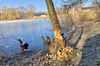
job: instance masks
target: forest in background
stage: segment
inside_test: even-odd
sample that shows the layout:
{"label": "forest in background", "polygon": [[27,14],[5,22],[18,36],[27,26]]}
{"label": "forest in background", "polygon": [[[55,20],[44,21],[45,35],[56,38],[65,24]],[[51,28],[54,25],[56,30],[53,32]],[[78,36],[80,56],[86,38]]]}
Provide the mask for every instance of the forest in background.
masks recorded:
{"label": "forest in background", "polygon": [[17,8],[13,7],[10,7],[2,6],[2,8],[0,8],[0,20],[13,20],[24,19],[28,19],[32,18],[33,15],[35,11],[35,7],[33,5],[29,5],[25,7],[22,6]]}

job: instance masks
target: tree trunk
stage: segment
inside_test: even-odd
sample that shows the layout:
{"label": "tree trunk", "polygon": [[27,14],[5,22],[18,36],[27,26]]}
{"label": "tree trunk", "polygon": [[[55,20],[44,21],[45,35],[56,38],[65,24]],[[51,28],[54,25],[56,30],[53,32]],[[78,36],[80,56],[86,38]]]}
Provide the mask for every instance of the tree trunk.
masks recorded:
{"label": "tree trunk", "polygon": [[55,54],[57,51],[63,47],[65,47],[64,37],[62,36],[63,34],[61,36],[60,32],[61,32],[59,21],[57,17],[57,15],[54,8],[54,4],[53,4],[52,0],[46,0],[46,2],[47,6],[50,19],[53,27],[55,39],[53,39],[48,36],[47,35],[47,40],[45,40],[45,38],[43,36],[41,37],[45,46],[46,46],[51,54]]}
{"label": "tree trunk", "polygon": [[54,8],[54,4],[53,4],[52,0],[46,0],[46,2],[47,6],[50,19],[51,20],[54,31],[55,38],[60,39],[58,40],[63,40],[62,36],[60,34],[60,30],[61,32],[60,27],[59,20],[58,20],[56,12]]}

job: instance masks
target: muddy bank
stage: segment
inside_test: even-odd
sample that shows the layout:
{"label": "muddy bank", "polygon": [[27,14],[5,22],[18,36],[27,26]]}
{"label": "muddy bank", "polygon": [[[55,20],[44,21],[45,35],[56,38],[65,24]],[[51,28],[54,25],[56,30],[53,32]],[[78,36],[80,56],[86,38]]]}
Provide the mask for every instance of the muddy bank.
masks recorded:
{"label": "muddy bank", "polygon": [[0,60],[0,66],[26,66],[30,64],[32,64],[32,62],[38,58],[40,57],[38,56],[45,55],[45,53],[49,52],[46,50],[37,51],[39,50],[33,50],[35,51],[26,51],[22,53],[18,53],[14,55],[8,56],[4,57],[6,56],[1,57]]}

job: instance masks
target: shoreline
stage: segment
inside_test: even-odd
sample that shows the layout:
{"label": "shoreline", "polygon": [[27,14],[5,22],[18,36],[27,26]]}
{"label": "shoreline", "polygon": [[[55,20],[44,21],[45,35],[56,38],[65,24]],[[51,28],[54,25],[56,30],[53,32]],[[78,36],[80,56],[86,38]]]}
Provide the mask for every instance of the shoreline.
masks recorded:
{"label": "shoreline", "polygon": [[[49,16],[42,17],[40,16],[34,16],[34,17],[27,19],[22,19],[10,20],[0,20],[0,23],[5,23],[12,22],[10,23],[15,22],[21,21],[19,22],[26,21],[34,21],[32,20],[36,21],[34,20],[45,19],[50,19]],[[60,18],[66,18],[63,16],[58,16],[58,20]]]}
{"label": "shoreline", "polygon": [[14,20],[4,20],[0,21],[0,25],[2,23],[6,23],[19,22],[20,21],[21,22],[34,21],[38,20],[42,19],[40,20],[45,19],[50,19],[48,18],[38,18],[40,19],[36,18],[38,19],[26,19]]}
{"label": "shoreline", "polygon": [[20,19],[12,20],[14,19],[10,20],[0,20],[0,22],[7,21],[21,21],[25,20],[26,21],[39,19],[49,19],[49,16],[43,17],[39,17],[41,16],[37,17],[39,16],[35,17],[34,17],[27,19]]}

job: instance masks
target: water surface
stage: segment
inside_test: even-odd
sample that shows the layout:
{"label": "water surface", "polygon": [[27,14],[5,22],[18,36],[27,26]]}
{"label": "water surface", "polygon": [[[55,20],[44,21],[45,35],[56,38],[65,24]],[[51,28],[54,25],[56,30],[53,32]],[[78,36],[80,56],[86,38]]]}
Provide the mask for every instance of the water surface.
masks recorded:
{"label": "water surface", "polygon": [[38,50],[36,49],[40,50],[45,48],[45,47],[41,39],[41,36],[47,37],[45,36],[47,35],[53,38],[54,36],[53,31],[50,20],[46,19],[42,19],[38,20],[23,20],[19,21],[21,20],[17,21],[6,21],[0,22],[0,44],[2,47],[0,48],[0,52],[1,50],[3,54],[9,54],[7,55],[12,54],[19,52],[20,52],[20,45],[18,41],[16,40],[20,38],[25,43],[27,42],[29,45],[28,50]]}

